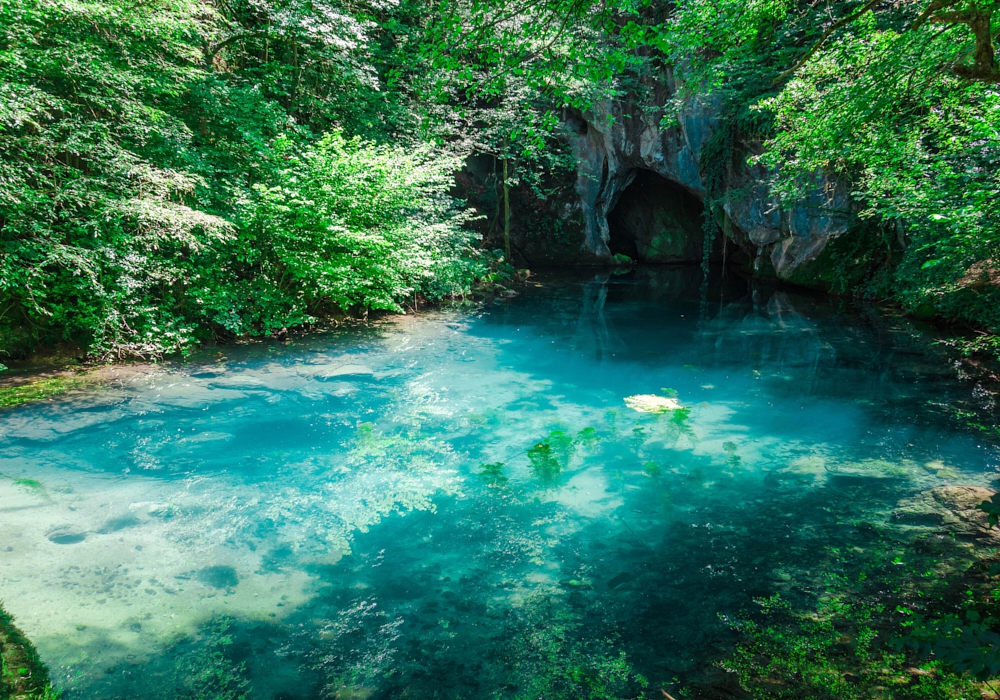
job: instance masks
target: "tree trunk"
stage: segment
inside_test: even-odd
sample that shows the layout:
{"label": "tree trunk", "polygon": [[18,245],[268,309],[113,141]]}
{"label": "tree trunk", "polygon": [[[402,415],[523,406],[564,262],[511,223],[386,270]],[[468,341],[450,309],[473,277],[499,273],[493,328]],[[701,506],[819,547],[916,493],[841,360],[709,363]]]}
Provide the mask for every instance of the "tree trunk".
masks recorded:
{"label": "tree trunk", "polygon": [[511,260],[510,235],[510,206],[508,176],[508,160],[505,156],[503,160],[503,188],[504,210],[504,240],[506,261],[510,264]]}

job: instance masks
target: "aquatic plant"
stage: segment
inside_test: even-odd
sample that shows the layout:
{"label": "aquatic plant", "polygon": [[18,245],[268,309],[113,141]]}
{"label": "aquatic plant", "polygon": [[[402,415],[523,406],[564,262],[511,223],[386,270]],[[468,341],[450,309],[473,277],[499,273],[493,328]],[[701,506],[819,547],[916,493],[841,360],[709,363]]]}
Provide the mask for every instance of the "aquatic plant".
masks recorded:
{"label": "aquatic plant", "polygon": [[573,437],[561,430],[553,430],[545,439],[535,444],[526,451],[533,472],[538,479],[545,483],[550,483],[556,480],[563,469],[567,467],[574,448],[574,442]]}
{"label": "aquatic plant", "polygon": [[[614,640],[607,637],[594,637],[583,633],[583,623],[578,613],[569,611],[547,596],[534,594],[518,609],[513,611],[501,636],[502,646],[495,654],[493,663],[502,667],[497,669],[507,681],[494,697],[500,700],[608,700],[641,696],[649,682],[633,669],[625,652],[615,648]],[[585,586],[585,582],[578,579],[579,587]]]}
{"label": "aquatic plant", "polygon": [[504,488],[508,483],[508,478],[504,475],[503,470],[505,463],[501,462],[485,463],[480,465],[479,477],[488,487],[496,489]]}
{"label": "aquatic plant", "polygon": [[4,386],[0,387],[0,408],[10,408],[27,403],[51,398],[72,390],[93,384],[93,380],[87,378],[85,374],[76,374],[75,375],[48,377],[36,379],[23,383]]}
{"label": "aquatic plant", "polygon": [[575,439],[576,443],[584,447],[589,449],[594,447],[601,441],[601,437],[596,428],[592,427],[585,427],[578,432]]}
{"label": "aquatic plant", "polygon": [[740,466],[742,459],[737,453],[737,447],[736,443],[729,441],[723,443],[723,448],[726,454],[726,460],[730,467],[736,467]]}
{"label": "aquatic plant", "polygon": [[637,425],[633,427],[631,436],[629,441],[633,450],[637,452],[641,450],[647,440],[647,436],[645,431],[645,427],[641,425]]}
{"label": "aquatic plant", "polygon": [[742,640],[734,654],[721,663],[726,670],[736,673],[741,686],[752,694],[755,700],[790,700],[804,698],[819,700],[872,700],[896,697],[891,688],[907,687],[908,696],[940,700],[951,700],[975,689],[958,677],[941,678],[939,663],[926,665],[914,673],[908,670],[905,655],[877,643],[880,609],[878,604],[840,594],[823,599],[815,611],[799,614],[779,595],[756,600],[762,621],[755,621],[749,616],[727,622],[741,634]]}
{"label": "aquatic plant", "polygon": [[60,695],[52,686],[47,668],[39,657],[35,648],[14,624],[14,619],[0,605],[0,700],[57,700]]}
{"label": "aquatic plant", "polygon": [[233,629],[235,621],[230,616],[222,615],[212,619],[204,625],[201,631],[204,636],[204,641],[200,648],[186,656],[179,666],[184,677],[183,684],[187,690],[187,697],[191,700],[245,700],[250,697],[252,687],[247,675],[246,662],[235,662],[227,655],[233,645]]}
{"label": "aquatic plant", "polygon": [[558,460],[554,454],[552,446],[546,442],[539,442],[528,449],[527,454],[533,472],[537,478],[546,483],[551,482],[558,478],[561,471],[561,466]]}
{"label": "aquatic plant", "polygon": [[677,425],[686,426],[686,421],[690,418],[691,408],[681,407],[673,411],[670,417],[670,422]]}
{"label": "aquatic plant", "polygon": [[399,629],[403,623],[402,618],[391,619],[374,598],[355,600],[339,612],[335,618],[326,622],[318,631],[305,631],[296,636],[278,652],[283,656],[296,656],[304,661],[305,667],[319,674],[324,680],[324,696],[333,698],[367,697],[375,686],[396,673],[397,642],[401,639]]}

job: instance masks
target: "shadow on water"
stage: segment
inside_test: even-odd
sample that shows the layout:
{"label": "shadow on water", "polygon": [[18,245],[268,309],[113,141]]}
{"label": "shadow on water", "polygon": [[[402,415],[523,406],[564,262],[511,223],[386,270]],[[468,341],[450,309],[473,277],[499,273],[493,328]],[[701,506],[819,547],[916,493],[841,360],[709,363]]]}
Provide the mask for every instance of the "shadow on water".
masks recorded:
{"label": "shadow on water", "polygon": [[[703,299],[700,269],[640,268],[623,275],[554,275],[537,278],[518,299],[487,304],[474,312],[444,310],[364,335],[301,339],[293,348],[258,347],[172,369],[113,399],[95,399],[79,422],[46,433],[72,409],[58,404],[23,409],[0,444],[1,472],[29,466],[51,482],[77,472],[105,480],[73,482],[74,491],[52,491],[49,502],[22,491],[0,491],[1,529],[20,500],[64,529],[70,504],[79,540],[60,546],[60,558],[85,546],[134,567],[100,589],[108,597],[87,641],[68,651],[58,639],[86,606],[72,597],[92,584],[41,582],[35,588],[67,608],[64,622],[37,623],[40,648],[72,698],[474,698],[597,698],[659,696],[659,688],[691,688],[696,697],[738,697],[733,678],[717,666],[739,637],[731,622],[757,600],[779,595],[800,609],[816,605],[849,550],[859,562],[910,537],[892,523],[901,501],[951,483],[984,484],[995,475],[996,449],[955,418],[954,405],[970,401],[970,390],[943,349],[904,321],[869,310],[716,276]],[[633,411],[623,400],[637,394],[673,399],[680,408],[663,413]],[[37,602],[7,573],[11,605]],[[163,551],[154,579],[141,555]],[[21,573],[44,564],[16,550]],[[69,560],[56,559],[66,582]]]}

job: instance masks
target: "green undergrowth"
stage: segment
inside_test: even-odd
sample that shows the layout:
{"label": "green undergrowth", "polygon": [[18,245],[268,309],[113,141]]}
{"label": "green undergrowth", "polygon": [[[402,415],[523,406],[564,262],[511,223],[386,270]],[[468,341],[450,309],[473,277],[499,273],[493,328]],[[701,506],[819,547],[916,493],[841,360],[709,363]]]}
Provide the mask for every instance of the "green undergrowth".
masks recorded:
{"label": "green undergrowth", "polygon": [[51,685],[48,670],[31,643],[14,624],[13,618],[0,607],[0,700],[56,700],[60,695]]}

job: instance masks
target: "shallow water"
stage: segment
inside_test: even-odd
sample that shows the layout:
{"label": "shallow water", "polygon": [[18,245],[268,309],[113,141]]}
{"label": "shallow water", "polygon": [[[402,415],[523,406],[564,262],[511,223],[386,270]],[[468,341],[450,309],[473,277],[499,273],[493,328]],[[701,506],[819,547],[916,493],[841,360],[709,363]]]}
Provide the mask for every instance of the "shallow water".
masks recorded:
{"label": "shallow water", "polygon": [[[776,592],[804,607],[824,588],[821,572],[844,546],[862,551],[901,498],[949,483],[986,485],[997,476],[997,449],[955,418],[954,405],[991,402],[988,392],[966,380],[941,348],[905,322],[811,298],[718,282],[702,302],[697,269],[659,270],[621,276],[546,278],[519,297],[470,311],[446,310],[298,341],[209,351],[191,361],[125,375],[115,387],[4,412],[0,429],[0,597],[41,651],[67,698],[251,697],[256,698],[502,698],[629,697],[695,682],[734,642],[725,618]],[[641,393],[674,397],[685,410],[653,415],[630,409],[624,399]]]}

